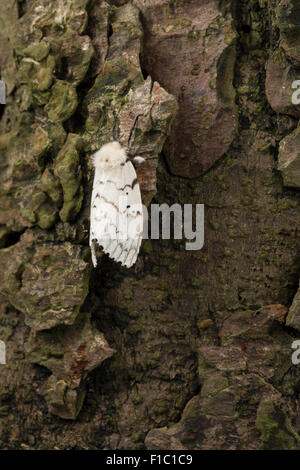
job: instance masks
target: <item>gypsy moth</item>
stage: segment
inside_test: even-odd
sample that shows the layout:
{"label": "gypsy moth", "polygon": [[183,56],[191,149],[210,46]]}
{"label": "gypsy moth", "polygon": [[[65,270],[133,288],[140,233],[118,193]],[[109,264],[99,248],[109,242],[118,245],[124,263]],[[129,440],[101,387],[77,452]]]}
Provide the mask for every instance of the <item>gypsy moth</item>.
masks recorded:
{"label": "gypsy moth", "polygon": [[102,247],[103,251],[116,261],[129,268],[136,262],[141,244],[143,231],[143,210],[140,189],[135,170],[125,151],[118,142],[114,141],[104,145],[94,154],[94,161],[95,171],[91,202],[90,221],[90,243],[93,265],[97,265],[96,253],[95,249],[97,244]]}

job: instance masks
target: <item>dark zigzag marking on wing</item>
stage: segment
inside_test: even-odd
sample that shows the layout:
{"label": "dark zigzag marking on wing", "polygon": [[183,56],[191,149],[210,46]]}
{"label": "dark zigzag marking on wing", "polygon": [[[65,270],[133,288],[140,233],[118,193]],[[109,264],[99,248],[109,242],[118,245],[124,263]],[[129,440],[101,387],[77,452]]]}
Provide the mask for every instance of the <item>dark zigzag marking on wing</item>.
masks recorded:
{"label": "dark zigzag marking on wing", "polygon": [[108,204],[112,205],[117,211],[118,212],[121,214],[123,214],[120,210],[118,206],[112,201],[111,201],[104,196],[103,196],[98,193],[97,193],[95,197],[95,199],[98,198],[103,200]]}
{"label": "dark zigzag marking on wing", "polygon": [[[98,198],[104,200],[107,204],[111,204],[117,211],[118,212],[123,215],[124,214],[125,214],[128,209],[128,207],[127,206],[123,212],[122,212],[116,204],[108,199],[104,196],[103,196],[98,193],[97,193],[95,197],[95,199]],[[141,214],[138,210],[137,213],[135,215],[131,214],[127,214],[130,216],[134,218],[136,218],[138,215],[142,215]],[[93,205],[93,208],[95,208],[98,206]],[[97,220],[96,217],[95,219]]]}
{"label": "dark zigzag marking on wing", "polygon": [[115,182],[111,180],[99,181],[96,183],[100,185],[105,185],[106,183],[113,184],[116,188],[118,190],[123,191],[126,187],[130,187],[132,189],[134,188],[137,183],[138,185],[138,179],[136,178],[134,178],[131,184],[126,184],[122,187],[118,187]]}

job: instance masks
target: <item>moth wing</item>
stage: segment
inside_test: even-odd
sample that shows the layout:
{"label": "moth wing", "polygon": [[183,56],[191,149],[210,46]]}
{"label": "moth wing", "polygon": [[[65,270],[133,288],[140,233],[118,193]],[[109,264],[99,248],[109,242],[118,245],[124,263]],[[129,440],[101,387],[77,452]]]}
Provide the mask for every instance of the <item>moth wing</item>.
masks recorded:
{"label": "moth wing", "polygon": [[124,169],[126,185],[126,189],[127,205],[126,210],[128,230],[128,236],[126,244],[127,256],[121,260],[125,266],[130,267],[136,262],[142,241],[143,229],[143,212],[140,188],[135,169],[131,161],[127,161]]}
{"label": "moth wing", "polygon": [[140,190],[135,170],[129,159],[125,164],[117,166],[109,171],[101,171],[101,177],[95,178],[92,195],[91,212],[91,225],[90,242],[93,263],[96,267],[95,241],[96,241],[111,258],[125,266],[130,267],[136,262],[142,239],[143,227],[143,214]]}
{"label": "moth wing", "polygon": [[120,210],[118,214],[118,245],[114,252],[108,251],[108,254],[116,261],[129,268],[136,262],[142,239],[143,227],[143,216],[141,195],[136,173],[132,163],[128,160],[122,167],[122,177],[119,181],[118,189],[120,193],[119,206]]}
{"label": "moth wing", "polygon": [[96,243],[102,247],[104,252],[106,252],[112,240],[116,242],[117,234],[117,225],[118,217],[120,192],[118,188],[119,182],[122,177],[122,173],[121,168],[117,167],[107,171],[101,169],[101,173],[97,172],[95,174],[91,203],[90,224],[90,244],[92,255],[92,260],[95,267],[97,264],[95,250],[95,245]]}

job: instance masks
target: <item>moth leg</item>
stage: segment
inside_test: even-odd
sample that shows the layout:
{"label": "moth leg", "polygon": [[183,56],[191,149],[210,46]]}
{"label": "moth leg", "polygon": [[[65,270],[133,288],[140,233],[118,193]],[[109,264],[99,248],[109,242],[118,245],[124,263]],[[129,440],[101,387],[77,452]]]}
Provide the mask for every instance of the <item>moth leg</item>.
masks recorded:
{"label": "moth leg", "polygon": [[157,160],[158,158],[158,156],[154,156],[145,158],[140,156],[136,156],[133,158],[133,162],[138,165],[139,165],[149,160]]}
{"label": "moth leg", "polygon": [[134,163],[138,164],[138,165],[143,163],[147,160],[146,159],[140,156],[135,156],[133,159]]}

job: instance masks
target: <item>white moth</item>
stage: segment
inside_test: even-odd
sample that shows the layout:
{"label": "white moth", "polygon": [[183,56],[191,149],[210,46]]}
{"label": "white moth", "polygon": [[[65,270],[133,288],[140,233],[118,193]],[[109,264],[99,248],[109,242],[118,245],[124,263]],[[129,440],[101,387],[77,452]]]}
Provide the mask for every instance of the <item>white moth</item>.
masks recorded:
{"label": "white moth", "polygon": [[96,251],[96,245],[102,246],[103,251],[116,261],[129,268],[136,262],[141,244],[143,231],[143,213],[140,189],[135,169],[121,145],[115,141],[102,146],[94,155],[94,161],[95,171],[91,202],[90,221],[90,244],[93,266],[97,266]]}

